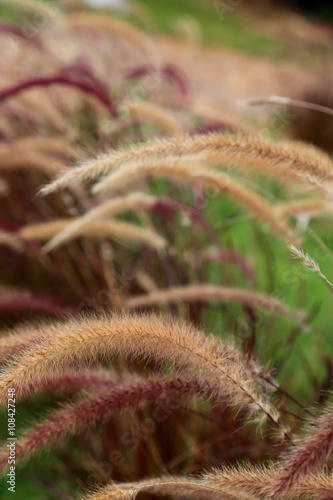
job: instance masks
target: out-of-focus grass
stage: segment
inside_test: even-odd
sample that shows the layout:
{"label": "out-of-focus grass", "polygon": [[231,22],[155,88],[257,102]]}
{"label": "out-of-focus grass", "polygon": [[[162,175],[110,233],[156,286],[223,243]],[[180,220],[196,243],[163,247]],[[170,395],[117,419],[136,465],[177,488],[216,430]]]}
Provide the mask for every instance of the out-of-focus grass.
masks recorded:
{"label": "out-of-focus grass", "polygon": [[9,22],[17,24],[21,24],[22,16],[18,14],[18,12],[16,8],[14,8],[8,4],[0,4],[0,21],[3,22]]}
{"label": "out-of-focus grass", "polygon": [[[192,17],[198,24],[202,33],[204,43],[229,46],[238,49],[247,53],[260,54],[275,57],[288,55],[283,40],[276,38],[264,35],[247,26],[245,20],[242,20],[237,14],[237,7],[235,13],[231,11],[222,16],[221,12],[213,4],[186,0],[168,0],[167,2],[152,0],[133,0],[147,8],[156,23],[156,27],[158,31],[170,34],[175,34],[177,18]],[[16,6],[11,6],[9,2],[0,6],[0,19],[12,22],[19,25],[29,22],[32,17],[28,10],[24,15]],[[47,3],[51,2],[56,3],[56,0],[40,0],[40,3]],[[132,22],[140,24],[142,23],[133,16]],[[46,19],[48,15],[47,11],[43,12]]]}
{"label": "out-of-focus grass", "polygon": [[[247,22],[246,18],[240,14],[237,7],[224,10],[221,2],[205,2],[186,0],[170,0],[166,2],[153,0],[132,0],[133,4],[142,5],[149,15],[145,22],[141,16],[131,15],[125,15],[126,18],[143,29],[150,27],[155,31],[175,36],[179,36],[177,25],[180,20],[193,19],[198,25],[202,35],[203,43],[207,45],[231,47],[247,54],[266,56],[275,59],[288,59],[312,63],[316,53],[310,52],[307,47],[298,46],[291,50],[290,44],[283,37],[273,36],[258,31],[253,21]],[[8,3],[0,4],[0,20],[13,22],[21,26],[30,22],[33,17],[31,11],[20,11],[17,6]],[[40,9],[47,26],[47,17],[53,17],[52,10]],[[47,3],[57,4],[57,0],[39,0],[40,4]],[[123,16],[123,13],[114,11],[116,15]],[[150,18],[154,20],[154,25],[150,26]],[[87,10],[95,10],[88,5]],[[59,13],[63,10],[59,4]]]}
{"label": "out-of-focus grass", "polygon": [[283,40],[263,35],[246,25],[246,22],[237,15],[237,6],[234,11],[227,11],[224,16],[221,9],[216,8],[217,2],[200,2],[188,0],[168,0],[167,2],[152,0],[138,0],[140,3],[149,8],[161,31],[170,34],[175,33],[175,25],[178,18],[188,16],[192,17],[198,24],[202,32],[204,43],[223,45],[235,48],[248,53],[268,55],[272,57],[282,56],[286,53]]}

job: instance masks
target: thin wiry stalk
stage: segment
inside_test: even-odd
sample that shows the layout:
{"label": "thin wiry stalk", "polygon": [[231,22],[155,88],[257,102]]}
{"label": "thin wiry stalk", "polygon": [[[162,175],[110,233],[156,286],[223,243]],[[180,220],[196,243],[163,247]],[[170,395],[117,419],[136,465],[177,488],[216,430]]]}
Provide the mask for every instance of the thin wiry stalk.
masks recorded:
{"label": "thin wiry stalk", "polygon": [[[300,477],[307,478],[311,469],[318,469],[333,451],[333,406],[331,403],[321,414],[311,420],[308,425],[308,431],[306,435],[299,436],[296,440],[296,445],[290,452],[285,454],[279,467],[280,475],[278,483],[271,496],[272,500],[284,495],[298,483]],[[331,493],[333,493],[333,480],[331,475]]]}
{"label": "thin wiry stalk", "polygon": [[178,322],[168,317],[132,315],[109,316],[81,318],[64,323],[59,322],[40,327],[40,332],[44,331],[45,337],[38,345],[30,347],[21,356],[17,356],[1,373],[0,382],[0,404],[5,404],[8,388],[15,387],[17,398],[24,396],[31,384],[38,385],[45,376],[55,375],[77,363],[91,362],[105,356],[113,358],[121,356],[130,359],[151,359],[157,362],[171,361],[178,372],[198,383],[207,382],[216,389],[216,396],[226,398],[230,405],[243,409],[257,418],[267,417],[289,440],[287,427],[280,421],[280,414],[267,397],[258,391],[258,384],[239,352],[230,344],[226,344],[185,323]]}
{"label": "thin wiry stalk", "polygon": [[264,97],[240,101],[238,103],[242,105],[253,106],[270,104],[277,105],[286,105],[304,108],[316,111],[333,116],[333,109],[326,106],[321,105],[314,103],[304,101],[290,98],[283,96],[270,96]]}
{"label": "thin wiry stalk", "polygon": [[119,311],[122,309],[124,300],[123,292],[121,288],[117,282],[116,276],[116,272],[114,264],[114,255],[112,250],[109,244],[105,243],[101,245],[102,269],[103,275],[109,291],[112,304],[114,309]]}
{"label": "thin wiry stalk", "polygon": [[[76,232],[75,236],[102,237],[108,237],[119,240],[123,242],[134,241],[140,242],[158,250],[166,249],[167,243],[163,237],[151,229],[147,228],[143,228],[133,224],[119,221],[103,221],[97,221],[89,222],[83,226]],[[62,219],[54,221],[26,226],[19,230],[19,235],[25,239],[31,239],[40,241],[44,241],[54,237],[54,236],[67,228],[73,223],[73,219]]]}
{"label": "thin wiry stalk", "polygon": [[193,164],[189,164],[181,162],[159,162],[152,165],[143,165],[135,167],[131,166],[124,167],[116,171],[99,184],[96,184],[94,191],[115,191],[121,189],[126,189],[139,180],[148,176],[157,178],[164,177],[171,179],[198,184],[215,188],[217,192],[224,193],[255,215],[259,219],[269,226],[274,233],[287,239],[287,241],[295,243],[296,239],[291,230],[275,213],[273,208],[259,195],[239,182],[224,173],[217,173],[206,168]]}
{"label": "thin wiry stalk", "polygon": [[225,249],[211,248],[213,249],[203,250],[195,253],[187,252],[183,255],[186,261],[190,262],[193,265],[197,264],[198,265],[208,260],[219,262],[228,262],[234,263],[240,268],[246,279],[249,285],[249,286],[253,287],[254,283],[255,272],[254,267],[245,256],[238,252],[232,249]]}
{"label": "thin wiry stalk", "polygon": [[173,221],[173,216],[179,213],[183,213],[185,217],[190,220],[201,229],[205,231],[209,240],[217,244],[218,244],[218,239],[216,234],[214,230],[206,220],[204,217],[201,209],[196,207],[191,207],[173,199],[166,197],[159,197],[156,201],[152,208],[152,212],[160,215],[165,222]]}
{"label": "thin wiry stalk", "polygon": [[[95,388],[94,393],[79,397],[71,403],[63,405],[49,414],[47,418],[43,418],[40,422],[25,430],[18,440],[16,450],[16,463],[26,460],[46,446],[53,447],[75,435],[95,427],[97,423],[106,422],[116,413],[128,408],[137,409],[150,402],[156,404],[160,401],[164,401],[163,407],[168,408],[168,403],[171,398],[186,396],[196,396],[208,391],[209,385],[201,386],[194,382],[178,379],[165,379],[161,377],[154,377],[143,379],[131,376],[122,376],[121,380],[115,376],[113,382],[110,376],[106,389]],[[5,474],[8,464],[8,452],[7,441],[0,446],[0,473]]]}
{"label": "thin wiry stalk", "polygon": [[167,134],[171,136],[175,136],[184,135],[184,130],[178,122],[171,113],[157,105],[151,103],[145,102],[141,102],[135,103],[131,102],[129,103],[125,103],[125,109],[129,110],[130,112],[143,117],[152,120],[160,126]]}
{"label": "thin wiry stalk", "polygon": [[130,166],[152,165],[161,160],[170,162],[179,161],[213,162],[219,164],[231,164],[246,170],[260,170],[277,177],[282,180],[288,178],[308,181],[314,180],[319,183],[333,180],[332,167],[332,161],[329,156],[317,153],[317,150],[297,142],[273,144],[257,137],[245,137],[239,138],[228,135],[211,134],[207,135],[189,136],[154,141],[146,144],[104,154],[99,157],[71,170],[44,187],[40,192],[47,194],[80,181],[84,182],[93,181],[120,167]]}
{"label": "thin wiry stalk", "polygon": [[109,217],[126,210],[130,210],[142,206],[150,206],[156,203],[157,198],[143,193],[131,193],[131,194],[106,201],[96,207],[91,209],[83,216],[76,219],[61,231],[54,236],[44,247],[44,251],[48,252],[63,243],[81,234],[84,227],[97,219]]}
{"label": "thin wiry stalk", "polygon": [[304,320],[304,316],[291,310],[279,300],[274,297],[269,297],[256,291],[209,284],[199,284],[180,287],[173,287],[166,290],[153,290],[151,293],[132,297],[128,299],[124,306],[128,309],[151,306],[157,304],[162,304],[181,301],[192,302],[198,302],[213,300],[237,303],[247,306],[267,309],[268,312],[274,314],[281,314],[299,320]]}

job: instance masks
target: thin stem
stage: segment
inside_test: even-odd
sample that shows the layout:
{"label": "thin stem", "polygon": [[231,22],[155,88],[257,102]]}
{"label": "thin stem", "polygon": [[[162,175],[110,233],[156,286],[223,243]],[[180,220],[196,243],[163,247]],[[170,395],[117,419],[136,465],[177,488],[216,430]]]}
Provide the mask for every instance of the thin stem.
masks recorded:
{"label": "thin stem", "polygon": [[307,422],[307,420],[292,412],[284,409],[282,407],[281,410],[284,414],[290,415],[294,417],[303,422]]}
{"label": "thin stem", "polygon": [[314,415],[297,400],[295,398],[285,391],[278,386],[267,377],[260,376],[262,377],[259,378],[261,378],[266,381],[266,382],[277,390],[282,394],[292,401],[301,408],[301,409],[312,417],[314,417]]}
{"label": "thin stem", "polygon": [[302,108],[316,111],[327,114],[333,116],[333,109],[326,106],[321,105],[313,103],[281,96],[271,96],[267,97],[263,97],[255,99],[243,100],[239,101],[239,105],[251,106],[264,105],[268,104],[279,105],[289,105]]}

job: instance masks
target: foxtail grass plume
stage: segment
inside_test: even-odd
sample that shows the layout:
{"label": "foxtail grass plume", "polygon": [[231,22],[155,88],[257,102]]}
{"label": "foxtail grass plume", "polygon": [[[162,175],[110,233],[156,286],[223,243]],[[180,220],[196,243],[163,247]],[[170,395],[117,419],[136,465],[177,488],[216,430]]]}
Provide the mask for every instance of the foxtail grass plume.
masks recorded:
{"label": "foxtail grass plume", "polygon": [[[126,222],[110,220],[102,220],[89,222],[76,231],[75,236],[102,237],[106,238],[109,237],[124,242],[139,242],[158,250],[164,250],[167,246],[166,240],[151,229],[142,227]],[[59,233],[65,230],[73,223],[73,219],[62,219],[59,220],[35,224],[23,227],[18,233],[23,239],[27,239],[41,241],[45,241],[53,237]]]}
{"label": "foxtail grass plume", "polygon": [[151,293],[132,297],[127,300],[124,306],[128,309],[147,307],[154,305],[161,305],[173,302],[185,301],[188,302],[204,302],[213,300],[225,302],[237,303],[246,306],[266,309],[268,313],[281,314],[304,322],[304,316],[291,310],[278,299],[250,290],[236,288],[209,284],[201,284],[197,285],[192,285],[181,287],[172,287],[166,290],[153,289]]}
{"label": "foxtail grass plume", "polygon": [[135,115],[139,117],[147,118],[160,126],[168,135],[173,136],[177,136],[184,135],[184,131],[182,127],[172,114],[166,110],[154,104],[146,102],[140,102],[136,103],[130,102],[125,104],[124,109],[129,111]]}
{"label": "foxtail grass plume", "polygon": [[296,236],[294,236],[291,229],[275,214],[274,210],[265,199],[253,191],[224,173],[218,173],[207,168],[194,164],[189,164],[181,162],[158,162],[153,165],[129,166],[119,169],[95,186],[95,192],[105,191],[109,192],[116,191],[120,189],[127,189],[134,183],[147,176],[159,178],[164,177],[168,179],[194,184],[198,184],[216,189],[216,192],[225,193],[236,202],[252,213],[260,220],[264,222],[274,233],[285,238],[294,244],[297,242]]}
{"label": "foxtail grass plume", "polygon": [[253,137],[235,137],[230,135],[210,134],[209,135],[189,136],[153,141],[147,144],[137,145],[117,151],[104,154],[99,157],[71,170],[41,189],[41,194],[47,194],[62,188],[73,186],[78,182],[92,182],[118,168],[127,166],[152,165],[162,160],[171,163],[176,161],[213,163],[223,165],[231,164],[246,171],[252,170],[259,171],[278,177],[282,182],[286,179],[313,184],[320,186],[325,183],[331,183],[333,179],[333,163],[329,156],[316,152],[315,148],[310,148],[298,142],[292,142],[273,144],[261,138]]}
{"label": "foxtail grass plume", "polygon": [[43,251],[48,252],[78,235],[82,234],[84,227],[99,219],[103,219],[124,211],[147,206],[149,207],[156,203],[157,198],[153,196],[143,193],[131,193],[129,195],[108,200],[93,208],[81,217],[75,219],[59,232],[44,246]]}
{"label": "foxtail grass plume", "polygon": [[301,259],[307,267],[313,271],[319,276],[333,289],[333,285],[322,272],[317,262],[315,262],[313,258],[308,255],[302,248],[297,247],[293,245],[290,245],[290,248],[293,255],[297,258]]}
{"label": "foxtail grass plume", "polygon": [[17,356],[1,373],[0,382],[0,404],[6,404],[7,388],[15,387],[17,397],[23,397],[32,385],[38,385],[44,377],[58,374],[77,363],[90,363],[106,357],[113,359],[120,357],[131,359],[150,359],[158,362],[171,361],[177,373],[199,383],[208,382],[215,390],[215,397],[221,397],[233,407],[240,408],[259,418],[266,417],[282,432],[283,436],[289,439],[288,430],[282,422],[278,411],[265,395],[259,392],[258,383],[235,347],[218,340],[185,323],[180,322],[161,316],[121,315],[99,317],[83,317],[77,320],[41,326],[40,333],[44,333],[44,338],[38,344],[27,349],[21,356]]}
{"label": "foxtail grass plume", "polygon": [[137,29],[131,24],[121,19],[107,15],[90,12],[80,12],[67,15],[63,22],[64,26],[71,29],[89,29],[87,30],[95,29],[103,31],[112,35],[115,35],[129,42],[135,47],[139,48],[146,56],[150,57],[152,53],[152,46],[149,40],[144,33]]}
{"label": "foxtail grass plume", "polygon": [[151,493],[158,498],[159,496],[163,497],[167,496],[173,498],[179,498],[180,494],[186,496],[190,494],[192,498],[217,498],[220,500],[256,500],[254,496],[248,494],[241,497],[231,493],[226,493],[223,488],[217,488],[213,485],[206,484],[194,478],[174,477],[167,476],[156,479],[147,480],[135,483],[111,484],[96,491],[87,497],[87,500],[134,500],[139,493]]}
{"label": "foxtail grass plume", "polygon": [[[306,434],[298,436],[295,442],[295,445],[289,452],[285,453],[279,466],[279,478],[270,498],[275,500],[286,495],[296,487],[301,480],[306,481],[309,477],[309,472],[320,470],[329,458],[333,450],[333,405],[329,403],[322,413],[313,418],[308,422]],[[331,474],[329,483],[330,487],[329,493],[333,494],[333,478]]]}

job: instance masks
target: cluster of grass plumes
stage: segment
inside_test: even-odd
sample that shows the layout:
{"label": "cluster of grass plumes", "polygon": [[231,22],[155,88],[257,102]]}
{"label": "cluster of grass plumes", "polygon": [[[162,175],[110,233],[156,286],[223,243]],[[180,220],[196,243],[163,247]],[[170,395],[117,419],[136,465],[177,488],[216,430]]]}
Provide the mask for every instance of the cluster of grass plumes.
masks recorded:
{"label": "cluster of grass plumes", "polygon": [[[22,351],[6,360],[0,379],[0,402],[6,404],[8,388],[15,388],[16,401],[44,387],[46,377],[59,377],[64,370],[83,363],[91,363],[106,357],[113,359],[121,356],[126,359],[149,360],[156,363],[171,362],[169,369],[179,377],[176,381],[155,378],[118,383],[110,378],[110,390],[96,391],[89,399],[85,397],[59,410],[47,421],[42,421],[34,430],[28,431],[21,439],[17,460],[26,458],[46,444],[54,444],[69,435],[95,424],[101,418],[106,419],[114,410],[141,405],[169,393],[197,395],[204,394],[223,406],[227,404],[255,420],[268,419],[272,426],[281,432],[285,439],[290,440],[288,427],[283,423],[278,410],[264,391],[253,367],[248,366],[240,352],[231,343],[224,343],[190,326],[167,317],[128,315],[82,318],[68,322],[40,325],[37,336],[33,328],[31,332],[25,329],[9,336],[7,352],[17,345]],[[2,470],[7,461],[7,451],[5,445],[1,452]]]}
{"label": "cluster of grass plumes", "polygon": [[[131,499],[142,493],[157,496],[247,500],[323,500],[333,497],[333,483],[330,468],[333,447],[331,389],[331,333],[320,328],[320,314],[326,311],[321,287],[332,284],[325,274],[325,260],[330,258],[329,224],[332,211],[333,160],[328,154],[307,143],[263,138],[255,125],[224,106],[217,96],[201,95],[202,83],[159,53],[159,38],[153,39],[122,18],[82,11],[73,0],[31,38],[19,27],[0,22],[0,346],[0,428],[0,481],[4,481],[9,467],[5,418],[8,390],[15,390],[17,431],[16,456],[19,495],[24,496],[25,476],[46,499],[45,487],[51,496],[99,499]],[[29,20],[39,11],[40,3],[33,0],[15,0],[10,8],[24,8]],[[292,258],[289,249],[316,273],[313,277]],[[22,469],[29,460],[27,477]]]}
{"label": "cluster of grass plumes", "polygon": [[[128,489],[134,497],[142,489],[152,488],[155,494],[171,493],[172,487],[182,488],[223,495],[227,498],[277,498],[299,499],[303,498],[322,499],[333,490],[332,476],[324,470],[318,474],[318,466],[329,457],[333,445],[331,408],[313,422],[314,429],[305,437],[292,438],[276,407],[261,380],[262,370],[253,364],[249,365],[233,343],[226,343],[189,325],[164,316],[122,315],[83,317],[65,322],[42,324],[38,327],[24,328],[2,338],[2,350],[8,355],[0,376],[0,402],[5,406],[8,388],[15,389],[16,401],[33,394],[45,390],[78,392],[82,388],[89,392],[76,396],[70,403],[65,404],[29,429],[19,438],[16,457],[18,463],[27,459],[46,446],[54,446],[74,435],[109,420],[111,415],[131,409],[136,411],[148,404],[158,405],[160,400],[171,412],[178,408],[175,399],[203,396],[211,400],[216,407],[228,405],[257,421],[267,420],[272,428],[279,431],[286,441],[291,444],[291,452],[284,452],[284,458],[269,468],[228,468],[193,479],[177,478],[162,478],[136,485],[110,486],[94,494],[90,498],[127,498]],[[121,379],[112,373],[87,370],[83,372],[73,368],[107,359],[120,358],[141,362],[148,361],[158,364],[163,371],[164,361],[169,360],[168,374],[138,377],[122,374]],[[0,462],[3,475],[8,464],[8,450],[5,442],[0,449]]]}
{"label": "cluster of grass plumes", "polygon": [[[278,144],[271,143],[261,138],[253,137],[244,137],[240,138],[228,135],[214,134],[191,136],[183,138],[177,138],[144,144],[139,149],[137,146],[101,156],[67,173],[44,188],[41,193],[47,194],[61,188],[67,187],[78,181],[94,181],[100,177],[110,174],[113,170],[130,166],[134,168],[153,164],[159,161],[193,161],[226,165],[230,164],[246,170],[260,170],[283,179],[302,180],[319,184],[332,181],[332,161],[329,157],[305,144],[289,142]],[[96,187],[95,192],[104,189],[104,179],[101,187]]]}
{"label": "cluster of grass plumes", "polygon": [[333,446],[333,421],[332,404],[323,409],[322,413],[313,417],[309,424],[308,434],[299,436],[296,445],[290,452],[285,454],[279,467],[278,479],[271,496],[272,499],[278,498],[282,496],[296,485],[298,484],[299,478],[307,478],[310,472],[318,470],[324,464],[328,462],[332,452]]}
{"label": "cluster of grass plumes", "polygon": [[229,400],[234,407],[248,407],[250,412],[262,412],[280,426],[277,410],[272,405],[258,394],[255,380],[251,380],[251,374],[233,346],[220,344],[214,339],[189,326],[164,317],[127,315],[96,318],[84,318],[67,323],[54,323],[43,328],[39,332],[40,342],[23,352],[21,356],[12,360],[3,370],[0,383],[0,401],[5,404],[7,389],[13,386],[16,390],[18,397],[25,394],[34,384],[38,385],[45,375],[57,374],[74,363],[85,361],[91,362],[98,358],[107,356],[112,358],[123,357],[131,359],[148,359],[158,362],[168,360],[172,362],[176,370],[189,376],[194,380],[202,381],[202,377],[216,387],[217,394]]}
{"label": "cluster of grass plumes", "polygon": [[[270,228],[272,232],[295,244],[298,238],[280,215],[296,215],[307,210],[307,205],[296,204],[286,205],[283,213],[281,206],[276,209],[261,195],[224,172],[216,172],[215,166],[236,166],[246,173],[254,169],[271,174],[284,182],[288,180],[297,181],[314,188],[322,190],[325,194],[329,192],[332,179],[332,163],[330,158],[306,145],[295,143],[273,145],[262,139],[251,137],[240,138],[228,135],[210,134],[198,136],[187,136],[149,143],[105,154],[78,167],[65,172],[60,178],[56,179],[41,190],[42,194],[48,194],[63,188],[72,186],[80,182],[96,182],[91,191],[96,194],[105,192],[110,195],[128,190],[134,185],[148,178],[165,178],[174,182],[188,183],[214,189],[222,194],[226,194]],[[71,225],[49,243],[48,248],[52,248],[70,237]],[[73,237],[78,226],[84,227],[92,215],[88,213],[81,223],[72,223]],[[330,204],[321,202],[321,213],[330,212]],[[92,214],[103,215],[103,207],[100,213],[94,210]]]}

